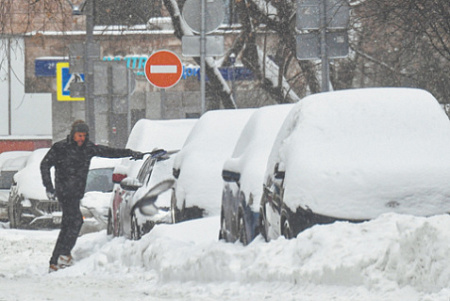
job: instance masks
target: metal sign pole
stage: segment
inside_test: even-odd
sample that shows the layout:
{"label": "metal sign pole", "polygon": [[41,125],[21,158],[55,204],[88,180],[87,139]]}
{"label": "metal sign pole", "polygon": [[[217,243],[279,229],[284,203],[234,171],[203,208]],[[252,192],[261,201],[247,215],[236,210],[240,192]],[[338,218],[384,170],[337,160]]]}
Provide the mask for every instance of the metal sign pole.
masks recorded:
{"label": "metal sign pole", "polygon": [[322,92],[326,92],[329,91],[329,64],[327,48],[326,39],[327,19],[326,0],[321,0],[322,4],[320,7],[320,34],[321,53],[322,67]]}
{"label": "metal sign pole", "polygon": [[202,116],[204,112],[205,113],[206,108],[205,101],[206,103],[205,96],[205,86],[206,78],[205,80],[206,74],[205,70],[206,42],[205,34],[206,24],[205,16],[206,14],[206,4],[205,0],[201,0],[201,27],[200,48],[201,70],[201,108]]}
{"label": "metal sign pole", "polygon": [[86,91],[85,104],[85,118],[90,128],[90,140],[95,141],[95,136],[96,132],[95,127],[95,109],[93,95],[93,64],[92,60],[90,56],[90,50],[93,49],[94,12],[94,0],[87,0],[86,7],[87,10],[86,15],[86,30],[85,53],[85,64],[84,68],[85,72],[85,87]]}

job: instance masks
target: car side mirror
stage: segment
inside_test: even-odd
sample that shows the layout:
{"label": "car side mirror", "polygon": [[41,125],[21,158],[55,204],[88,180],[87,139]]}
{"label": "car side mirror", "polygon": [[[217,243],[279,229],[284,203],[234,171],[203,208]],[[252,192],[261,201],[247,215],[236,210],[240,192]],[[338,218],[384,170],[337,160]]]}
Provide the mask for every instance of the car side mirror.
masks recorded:
{"label": "car side mirror", "polygon": [[127,177],[120,182],[120,185],[122,189],[131,191],[135,191],[141,187],[142,187],[142,183],[141,183],[135,178]]}
{"label": "car side mirror", "polygon": [[222,173],[222,177],[225,182],[239,182],[240,178],[240,173],[226,170],[223,170]]}
{"label": "car side mirror", "polygon": [[284,165],[283,163],[276,163],[274,170],[274,178],[277,179],[283,180],[285,178],[285,174]]}

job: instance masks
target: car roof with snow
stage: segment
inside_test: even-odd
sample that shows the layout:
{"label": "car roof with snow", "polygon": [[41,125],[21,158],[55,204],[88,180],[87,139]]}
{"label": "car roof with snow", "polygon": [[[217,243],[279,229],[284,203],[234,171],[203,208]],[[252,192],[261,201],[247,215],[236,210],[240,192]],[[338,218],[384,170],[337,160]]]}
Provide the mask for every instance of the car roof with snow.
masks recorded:
{"label": "car roof with snow", "polygon": [[[177,150],[181,148],[186,138],[196,123],[198,119],[185,119],[163,120],[158,120],[140,119],[134,126],[129,136],[126,147],[135,151],[148,152],[156,148],[162,148],[168,150]],[[126,174],[130,177],[136,177],[143,162],[143,160],[139,160],[135,161],[125,157],[113,172]]]}
{"label": "car roof with snow", "polygon": [[178,200],[186,199],[187,207],[191,201],[203,208],[210,214],[214,214],[220,212],[220,205],[218,205],[221,199],[222,182],[221,173],[224,161],[231,155],[240,134],[246,123],[255,109],[239,109],[235,110],[219,110],[209,111],[203,114],[187,138],[185,143],[180,151],[176,156],[174,162],[174,169],[178,169],[181,171],[177,183],[176,194]]}
{"label": "car roof with snow", "polygon": [[235,172],[240,174],[240,190],[246,193],[247,197],[251,193],[258,202],[254,202],[258,208],[252,208],[256,211],[259,211],[259,202],[262,192],[263,182],[266,163],[276,136],[286,116],[293,107],[293,104],[284,104],[261,107],[254,112],[242,131],[234,149],[232,156],[225,161],[223,169],[229,171]]}
{"label": "car roof with snow", "polygon": [[[0,153],[0,170],[4,169],[3,168],[3,164],[4,166],[8,160],[8,166],[12,166],[15,164],[11,161],[17,158],[29,156],[32,152],[30,151],[8,151],[6,152]],[[23,158],[22,159],[19,160],[23,160]]]}
{"label": "car roof with snow", "polygon": [[450,177],[450,121],[434,97],[424,90],[403,88],[370,88],[339,91],[312,95],[297,103],[286,119],[278,135],[268,161],[266,172],[266,184],[277,163],[281,163],[280,168],[285,171],[284,186],[284,203],[293,210],[299,206],[319,214],[348,219],[369,219],[389,211],[400,213],[420,215],[428,215],[450,212],[450,203],[448,199],[450,188],[447,181]]}

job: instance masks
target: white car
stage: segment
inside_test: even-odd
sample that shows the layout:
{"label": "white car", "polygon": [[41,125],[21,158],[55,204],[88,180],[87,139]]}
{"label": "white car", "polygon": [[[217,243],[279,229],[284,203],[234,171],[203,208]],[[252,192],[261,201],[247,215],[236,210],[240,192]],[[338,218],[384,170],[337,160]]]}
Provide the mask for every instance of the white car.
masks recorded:
{"label": "white car", "polygon": [[113,185],[112,177],[114,169],[121,161],[121,159],[115,158],[111,158],[93,157],[91,161],[87,178],[84,197],[80,201],[80,207],[84,220],[80,233],[81,234],[103,230],[107,228],[109,205],[113,190]]}
{"label": "white car", "polygon": [[235,147],[231,157],[226,160],[223,167],[222,176],[224,181],[223,186],[221,210],[221,226],[219,234],[219,238],[229,242],[240,241],[245,245],[252,241],[259,233],[259,212],[260,202],[263,190],[263,183],[266,163],[274,141],[279,130],[286,116],[292,108],[294,104],[284,104],[262,107],[255,111],[244,128]]}
{"label": "white car", "polygon": [[322,93],[309,96],[297,103],[287,117],[276,139],[267,164],[264,183],[264,192],[261,202],[260,214],[262,218],[261,233],[269,240],[283,235],[288,238],[296,237],[299,232],[316,224],[324,224],[342,220],[354,222],[366,221],[388,212],[421,216],[450,213],[450,121],[435,98],[425,90],[402,88],[368,88]]}
{"label": "white car", "polygon": [[191,132],[180,152],[176,154],[173,169],[176,182],[172,197],[171,209],[173,222],[179,222],[185,220],[220,214],[220,208],[222,185],[221,173],[224,162],[231,154],[242,130],[255,109],[239,109],[235,110],[219,110],[209,111],[203,114]]}
{"label": "white car", "polygon": [[[13,183],[11,187],[8,204],[8,214],[11,228],[40,228],[59,227],[61,222],[62,214],[60,206],[58,202],[49,200],[46,194],[45,187],[43,186],[40,171],[40,164],[43,158],[47,153],[50,148],[41,148],[32,152],[27,161],[26,166],[15,174]],[[54,175],[54,167],[51,170],[52,178]]]}
{"label": "white car", "polygon": [[[198,119],[160,120],[155,120],[141,119],[136,123],[131,132],[126,145],[127,148],[143,152],[149,152],[155,149],[163,149],[171,151],[180,149],[189,133],[196,123]],[[130,226],[132,222],[133,206],[129,204],[137,201],[129,195],[134,195],[134,191],[127,190],[120,186],[121,181],[127,178],[136,179],[145,161],[140,159],[136,161],[125,158],[121,162],[115,169],[113,175],[114,191],[109,205],[107,235],[111,234],[114,236],[125,236],[131,238],[132,234]],[[167,171],[165,177],[172,178],[171,171]],[[161,197],[159,203],[165,198]]]}
{"label": "white car", "polygon": [[[60,226],[62,215],[60,204],[56,201],[48,200],[42,181],[40,170],[40,165],[43,158],[47,153],[50,148],[42,148],[32,152],[27,161],[26,166],[14,175],[14,180],[9,198],[8,207],[8,212],[11,228],[55,228]],[[116,166],[120,159],[92,158],[87,180],[85,194],[84,198],[80,202],[80,208],[85,218],[82,232],[90,232],[94,229],[100,230],[106,228],[106,219],[110,196],[112,189],[112,175],[115,164]],[[52,179],[54,176],[54,167],[51,170]]]}
{"label": "white car", "polygon": [[0,153],[0,221],[8,221],[8,202],[10,190],[11,186],[13,182],[13,178],[14,174],[25,166],[27,158],[31,153],[31,151],[11,151],[7,152]]}

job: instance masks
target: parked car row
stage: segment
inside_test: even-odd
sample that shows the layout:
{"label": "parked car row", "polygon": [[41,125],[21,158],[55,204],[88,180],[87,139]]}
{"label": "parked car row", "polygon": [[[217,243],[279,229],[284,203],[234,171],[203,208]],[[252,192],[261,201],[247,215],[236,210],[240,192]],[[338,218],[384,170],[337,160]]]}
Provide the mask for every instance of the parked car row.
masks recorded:
{"label": "parked car row", "polygon": [[[220,110],[206,112],[197,120],[140,120],[132,130],[126,147],[148,153],[142,160],[121,159],[112,172],[112,166],[107,173],[97,172],[105,186],[97,191],[113,191],[103,203],[103,211],[97,209],[97,220],[102,220],[108,234],[139,239],[159,223],[176,223],[208,216],[220,216],[219,240],[249,244],[259,233],[268,241],[282,236],[293,239],[302,231],[317,224],[325,224],[337,221],[363,222],[388,212],[425,216],[450,213],[450,185],[446,182],[450,175],[450,121],[435,98],[426,91],[406,88],[368,88],[323,93],[311,95],[294,104],[275,105],[254,109]],[[9,203],[11,225],[15,227],[48,219],[57,224],[59,208],[46,199],[43,187],[37,189],[38,184],[20,188],[19,183],[23,176],[21,171],[15,175]],[[40,150],[31,155],[24,170],[39,162],[46,150]],[[82,204],[87,217],[91,207],[85,200]],[[97,173],[92,165],[92,177],[88,177],[88,182],[96,177]],[[90,200],[97,203],[101,196],[95,194]],[[42,194],[32,197],[30,191]]]}

